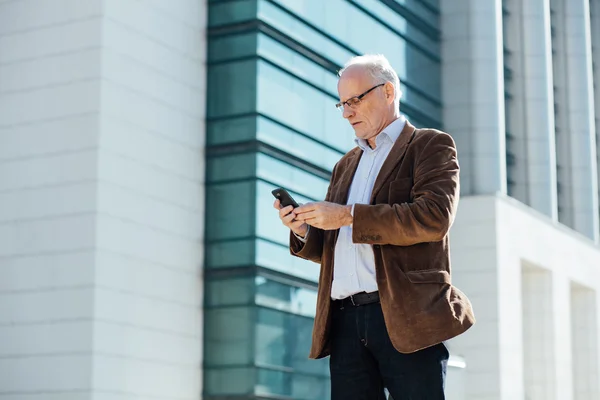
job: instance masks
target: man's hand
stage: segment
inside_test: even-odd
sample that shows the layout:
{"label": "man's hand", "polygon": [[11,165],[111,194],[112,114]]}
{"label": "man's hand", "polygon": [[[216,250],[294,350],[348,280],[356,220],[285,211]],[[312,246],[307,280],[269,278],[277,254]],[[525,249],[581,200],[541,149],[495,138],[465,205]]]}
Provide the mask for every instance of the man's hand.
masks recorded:
{"label": "man's hand", "polygon": [[273,207],[279,210],[279,216],[283,224],[290,229],[297,235],[304,238],[308,231],[308,225],[303,221],[295,219],[297,216],[293,206],[290,205],[286,207],[280,209],[280,200],[276,199],[273,205]]}
{"label": "man's hand", "polygon": [[306,222],[308,225],[325,230],[333,230],[338,229],[343,226],[352,224],[351,205],[341,205],[329,202],[315,202],[313,203],[308,203],[297,208],[294,211],[297,220]]}

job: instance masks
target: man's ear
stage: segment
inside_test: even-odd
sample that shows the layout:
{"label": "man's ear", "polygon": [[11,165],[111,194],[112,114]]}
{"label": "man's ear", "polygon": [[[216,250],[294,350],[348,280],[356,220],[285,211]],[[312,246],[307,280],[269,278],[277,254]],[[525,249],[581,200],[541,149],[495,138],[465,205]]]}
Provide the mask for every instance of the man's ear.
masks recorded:
{"label": "man's ear", "polygon": [[389,103],[393,102],[393,101],[395,97],[395,90],[394,86],[391,82],[387,82],[384,87],[385,91],[386,99]]}

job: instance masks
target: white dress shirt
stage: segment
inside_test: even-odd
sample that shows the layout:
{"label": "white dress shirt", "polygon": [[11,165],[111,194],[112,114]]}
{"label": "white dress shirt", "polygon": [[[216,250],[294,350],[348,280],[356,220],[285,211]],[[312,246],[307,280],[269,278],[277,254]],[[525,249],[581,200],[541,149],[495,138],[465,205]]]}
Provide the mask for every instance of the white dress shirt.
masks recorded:
{"label": "white dress shirt", "polygon": [[[360,292],[373,292],[378,290],[376,280],[375,262],[372,245],[352,242],[352,226],[342,226],[335,246],[334,263],[334,274],[331,295],[332,299],[341,299]],[[356,144],[364,151],[360,160],[351,185],[347,204],[352,206],[352,215],[354,210],[354,204],[369,204],[371,195],[377,175],[404,127],[406,122],[406,118],[402,116],[385,128],[376,138],[376,146],[374,150],[370,148],[366,140],[355,138]]]}

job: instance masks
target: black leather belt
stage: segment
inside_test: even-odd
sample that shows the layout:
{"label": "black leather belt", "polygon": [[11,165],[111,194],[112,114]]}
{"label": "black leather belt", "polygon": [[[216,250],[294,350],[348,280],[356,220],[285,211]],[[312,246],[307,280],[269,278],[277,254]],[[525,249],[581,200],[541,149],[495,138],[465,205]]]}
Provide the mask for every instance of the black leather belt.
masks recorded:
{"label": "black leather belt", "polygon": [[365,292],[361,292],[339,300],[335,300],[335,302],[340,304],[344,306],[357,306],[370,304],[380,302],[379,292],[377,291],[375,292],[371,292],[369,293]]}

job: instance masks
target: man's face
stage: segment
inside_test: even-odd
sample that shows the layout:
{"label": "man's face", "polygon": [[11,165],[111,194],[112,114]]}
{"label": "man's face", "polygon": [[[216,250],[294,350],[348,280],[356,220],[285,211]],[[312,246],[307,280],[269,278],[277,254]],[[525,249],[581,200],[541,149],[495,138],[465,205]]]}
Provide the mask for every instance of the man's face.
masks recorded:
{"label": "man's face", "polygon": [[391,106],[393,109],[393,97],[390,102],[389,92],[391,84],[387,84],[375,88],[365,95],[355,105],[355,97],[384,82],[375,82],[371,75],[367,73],[361,65],[354,65],[345,70],[341,76],[338,83],[338,92],[340,101],[347,101],[353,105],[344,104],[343,117],[347,119],[352,126],[357,137],[363,139],[367,140],[375,136],[384,129],[388,122],[388,116]]}

